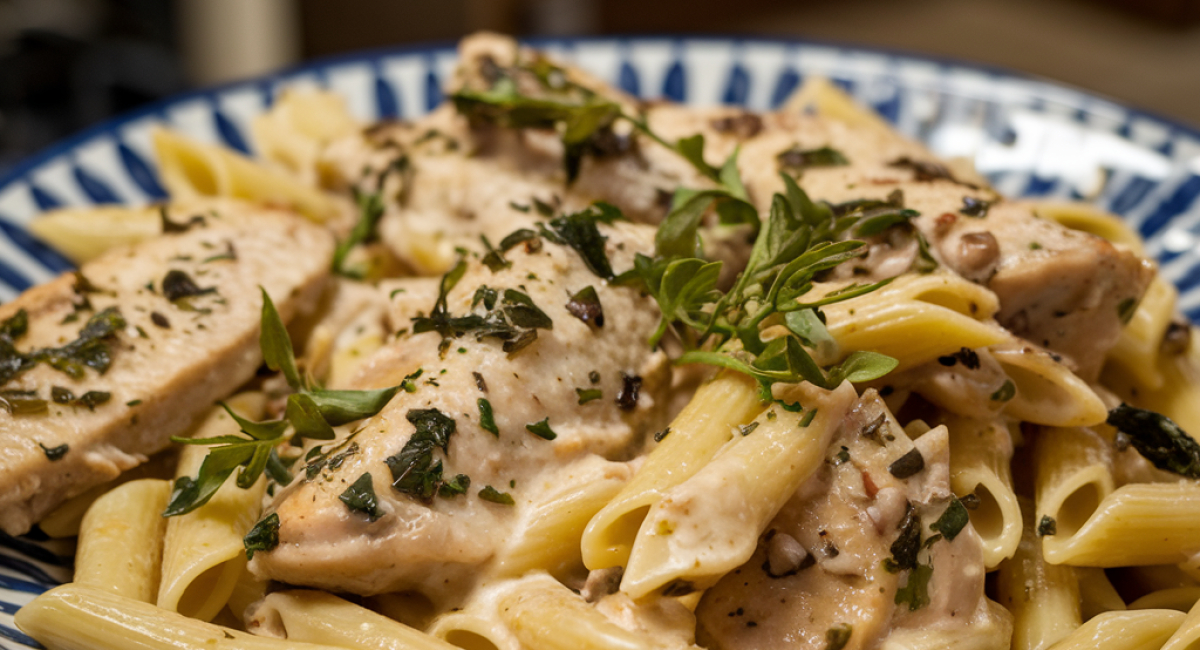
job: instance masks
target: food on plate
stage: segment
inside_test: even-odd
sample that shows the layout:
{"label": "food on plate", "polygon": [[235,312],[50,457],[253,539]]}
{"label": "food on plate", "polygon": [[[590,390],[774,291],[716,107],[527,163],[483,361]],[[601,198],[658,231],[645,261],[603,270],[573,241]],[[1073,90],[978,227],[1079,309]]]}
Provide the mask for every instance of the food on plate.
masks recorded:
{"label": "food on plate", "polygon": [[[18,533],[49,514],[55,526],[96,498],[81,524],[78,581],[43,594],[16,614],[19,627],[51,648],[214,645],[263,647],[534,649],[601,648],[969,648],[1124,647],[1189,647],[1200,634],[1200,614],[1188,613],[1200,595],[1200,530],[1189,506],[1200,501],[1200,446],[1184,430],[1200,430],[1191,325],[1176,314],[1174,293],[1121,222],[1085,206],[1007,201],[964,165],[941,162],[819,79],[806,84],[781,112],[762,113],[641,101],[501,36],[468,37],[445,105],[419,120],[356,126],[331,94],[285,94],[253,127],[261,162],[163,130],[154,137],[172,201],[153,236],[145,209],[96,217],[125,224],[100,243],[85,212],[50,214],[32,229],[85,262],[81,269],[0,308],[4,423],[25,459],[2,476],[15,486],[0,523]],[[184,446],[169,484],[154,478],[123,483],[96,500],[97,486],[162,448],[170,438]],[[111,557],[122,544],[153,560],[117,577]]]}

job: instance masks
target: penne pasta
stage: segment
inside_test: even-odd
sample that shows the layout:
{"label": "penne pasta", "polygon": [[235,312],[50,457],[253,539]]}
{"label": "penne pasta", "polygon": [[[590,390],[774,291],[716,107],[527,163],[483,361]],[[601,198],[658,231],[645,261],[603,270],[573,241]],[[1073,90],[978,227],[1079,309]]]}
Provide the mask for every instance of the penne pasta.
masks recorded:
{"label": "penne pasta", "polygon": [[338,202],[315,188],[308,186],[280,171],[267,168],[227,149],[194,141],[184,136],[165,129],[156,129],[152,135],[163,182],[174,200],[186,200],[201,197],[230,197],[264,204],[289,207],[320,223],[335,220],[341,212]]}
{"label": "penne pasta", "polygon": [[[226,604],[245,570],[247,560],[242,539],[257,520],[267,481],[262,477],[250,489],[241,489],[232,481],[226,482],[208,503],[187,514],[171,518],[168,522],[163,547],[162,579],[156,602],[159,607],[203,620],[211,620]],[[212,437],[238,434],[238,424],[221,408],[216,406],[194,432],[194,437]],[[195,476],[206,454],[204,447],[188,446],[181,454],[178,472],[181,477]],[[231,407],[255,419],[261,417],[264,401],[262,394],[247,393],[229,401]]]}
{"label": "penne pasta", "polygon": [[1151,565],[1183,562],[1200,547],[1200,521],[1193,516],[1200,504],[1200,486],[1184,482],[1163,484],[1128,484],[1118,488],[1101,500],[1096,510],[1075,532],[1044,536],[1043,546],[1046,559],[1049,563],[1101,567]]}
{"label": "penne pasta", "polygon": [[67,584],[46,592],[18,611],[14,619],[19,628],[54,650],[126,650],[133,648],[148,650],[171,650],[199,647],[223,650],[332,650],[336,647],[260,637],[191,618],[139,601],[83,585]]}
{"label": "penne pasta", "polygon": [[794,492],[824,461],[823,453],[857,395],[849,381],[832,391],[798,390],[784,398],[787,402],[803,404],[814,417],[773,406],[754,420],[703,468],[680,484],[664,492],[660,500],[651,507],[638,532],[620,588],[636,600],[676,580],[692,589],[703,589],[750,558],[764,529]]}
{"label": "penne pasta", "polygon": [[582,537],[582,555],[585,566],[593,570],[625,565],[628,561],[634,541],[650,508],[660,500],[665,492],[696,474],[734,435],[735,428],[753,420],[763,409],[753,381],[743,375],[732,373],[723,373],[709,383],[702,386],[688,405],[672,422],[669,432],[647,457],[645,463],[618,495],[591,519]]}
{"label": "penne pasta", "polygon": [[117,486],[100,497],[91,505],[81,523],[76,559],[75,582],[80,585],[102,589],[121,596],[147,603],[154,602],[159,586],[163,539],[167,523],[160,514],[166,506],[171,490],[170,482],[154,479],[142,479]]}
{"label": "penne pasta", "polygon": [[455,650],[455,646],[328,593],[302,590],[271,592],[256,608],[250,629],[280,627],[284,638],[288,641],[340,647],[352,650]]}

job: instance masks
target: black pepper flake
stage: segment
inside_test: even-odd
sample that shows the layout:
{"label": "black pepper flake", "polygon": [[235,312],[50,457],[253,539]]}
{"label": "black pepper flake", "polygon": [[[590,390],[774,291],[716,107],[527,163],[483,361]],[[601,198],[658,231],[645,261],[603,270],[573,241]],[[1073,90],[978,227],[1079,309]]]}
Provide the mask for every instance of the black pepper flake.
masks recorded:
{"label": "black pepper flake", "polygon": [[973,350],[963,346],[960,350],[950,355],[942,356],[938,357],[938,361],[942,366],[951,367],[958,363],[962,363],[967,369],[972,370],[980,368],[980,360],[978,354]]}
{"label": "black pepper flake", "polygon": [[171,327],[168,318],[160,312],[154,311],[150,314],[151,323],[161,328],[168,329]]}
{"label": "black pepper flake", "polygon": [[992,202],[967,196],[964,196],[962,200],[964,206],[958,210],[962,215],[974,218],[982,218],[986,217]]}
{"label": "black pepper flake", "polygon": [[601,377],[599,371],[591,370],[588,375],[589,381],[593,384],[599,384]]}
{"label": "black pepper flake", "polygon": [[887,419],[885,414],[880,414],[878,417],[863,427],[860,432],[861,436],[871,440],[882,447],[886,444],[882,434],[887,432]]}
{"label": "black pepper flake", "polygon": [[633,375],[629,375],[622,373],[622,387],[616,398],[616,403],[621,410],[630,411],[636,408],[638,400],[640,388],[643,380],[640,376]]}
{"label": "black pepper flake", "polygon": [[670,426],[663,430],[654,434],[653,438],[656,443],[660,442],[668,436],[671,432]]}
{"label": "black pepper flake", "polygon": [[683,580],[674,580],[663,587],[661,594],[665,597],[676,597],[685,596],[695,591],[695,585],[691,582]]}
{"label": "black pepper flake", "polygon": [[740,435],[744,437],[750,435],[754,430],[758,428],[759,422],[755,421],[748,424],[739,426],[739,431]]}
{"label": "black pepper flake", "polygon": [[39,442],[39,444],[48,460],[52,462],[61,460],[69,450],[69,445],[65,443],[54,447],[47,447],[43,444]]}
{"label": "black pepper flake", "polygon": [[1043,515],[1037,527],[1036,535],[1040,537],[1049,536],[1057,535],[1057,525],[1055,519],[1047,515]]}
{"label": "black pepper flake", "polygon": [[906,479],[918,473],[924,469],[925,463],[924,459],[918,449],[914,448],[889,465],[889,472],[895,477],[899,479]]}
{"label": "black pepper flake", "polygon": [[477,372],[472,372],[477,387],[480,391],[485,393],[489,391],[485,380],[481,373]]}

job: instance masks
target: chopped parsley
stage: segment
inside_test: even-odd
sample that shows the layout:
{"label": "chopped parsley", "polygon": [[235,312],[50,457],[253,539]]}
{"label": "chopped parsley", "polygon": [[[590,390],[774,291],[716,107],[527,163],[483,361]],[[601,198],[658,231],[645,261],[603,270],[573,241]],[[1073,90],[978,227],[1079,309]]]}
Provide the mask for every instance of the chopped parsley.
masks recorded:
{"label": "chopped parsley", "polygon": [[898,479],[906,479],[918,473],[924,469],[925,465],[924,459],[919,451],[915,447],[889,465],[888,469],[891,474]]}
{"label": "chopped parsley", "polygon": [[111,393],[100,391],[89,391],[77,398],[71,390],[58,386],[52,386],[51,391],[51,398],[55,403],[77,407],[86,407],[90,411],[94,411],[96,406],[108,402],[111,398]]}
{"label": "chopped parsley", "polygon": [[551,428],[548,422],[548,417],[538,422],[525,425],[526,430],[541,438],[548,440],[553,440],[558,436]]}
{"label": "chopped parsley", "polygon": [[186,272],[176,269],[172,269],[164,277],[161,283],[162,293],[169,300],[174,303],[184,299],[214,293],[218,290],[214,287],[201,288]]}
{"label": "chopped parsley", "polygon": [[34,415],[46,413],[48,409],[47,401],[38,397],[36,391],[10,390],[2,390],[0,394],[0,408],[12,415]]}
{"label": "chopped parsley", "polygon": [[502,349],[509,354],[514,354],[536,341],[538,329],[553,329],[552,320],[533,301],[528,295],[515,289],[505,289],[502,295],[496,290],[486,287],[479,287],[473,296],[472,309],[482,306],[486,310],[483,314],[475,311],[462,316],[454,316],[449,313],[447,302],[448,294],[458,283],[466,272],[467,266],[464,260],[460,259],[456,266],[446,273],[441,280],[438,297],[428,316],[420,316],[413,319],[413,333],[436,331],[443,337],[440,349],[443,353],[449,348],[451,340],[469,334],[474,334],[478,340],[491,337],[502,341]]}
{"label": "chopped parsley", "polygon": [[792,172],[801,172],[807,168],[818,167],[844,166],[849,164],[849,160],[839,151],[828,146],[815,149],[802,150],[797,144],[775,156],[779,167]]}
{"label": "chopped parsley", "polygon": [[477,404],[480,415],[479,424],[481,428],[499,438],[499,430],[495,422],[493,410],[489,400],[482,398],[477,398]]}
{"label": "chopped parsley", "polygon": [[515,504],[515,500],[509,493],[500,491],[489,485],[483,488],[477,495],[482,499],[494,503],[511,506]]}
{"label": "chopped parsley", "polygon": [[380,193],[364,193],[355,191],[354,196],[358,211],[358,219],[345,240],[339,241],[335,249],[332,264],[333,273],[360,280],[365,274],[364,269],[351,269],[346,266],[346,261],[349,254],[355,247],[369,242],[377,237],[377,225],[384,212],[384,204]]}
{"label": "chopped parsley", "polygon": [[898,527],[900,532],[897,538],[890,547],[891,557],[884,561],[884,568],[893,573],[903,570],[911,570],[917,567],[918,559],[918,554],[921,548],[921,520],[916,510],[910,503],[906,505],[905,515]]}
{"label": "chopped parsley", "polygon": [[853,627],[843,622],[828,629],[825,634],[826,642],[825,650],[843,650],[849,642],[852,634]]}
{"label": "chopped parsley", "polygon": [[398,453],[385,459],[393,478],[392,487],[398,491],[417,500],[428,503],[436,493],[444,497],[451,497],[458,493],[460,484],[470,480],[460,474],[447,482],[443,477],[443,469],[441,460],[434,461],[434,451],[440,448],[443,454],[448,454],[450,438],[457,431],[456,422],[450,417],[435,408],[409,410],[405,418],[415,427],[415,432]]}
{"label": "chopped parsley", "polygon": [[1004,402],[1012,399],[1015,397],[1016,391],[1015,385],[1010,379],[1006,379],[999,389],[992,393],[990,397],[991,400]]}
{"label": "chopped parsley", "polygon": [[1191,479],[1200,478],[1200,445],[1186,432],[1166,416],[1122,403],[1108,413],[1107,422],[1127,436],[1130,444],[1155,467]]}
{"label": "chopped parsley", "polygon": [[578,398],[577,403],[582,405],[592,401],[597,400],[602,398],[602,389],[594,389],[574,388]]}
{"label": "chopped parsley", "polygon": [[199,214],[191,216],[186,222],[174,222],[169,216],[167,206],[163,205],[159,209],[160,220],[163,234],[175,234],[187,232],[192,228],[198,226],[202,227],[206,226],[206,220],[204,216]]}
{"label": "chopped parsley", "polygon": [[748,424],[739,426],[738,430],[741,436],[744,437],[750,435],[761,423],[754,421]]}
{"label": "chopped parsley", "polygon": [[952,496],[950,502],[939,518],[929,527],[940,534],[947,540],[952,541],[959,534],[969,521],[969,517],[966,507],[957,498]]}
{"label": "chopped parsley", "polygon": [[366,514],[369,521],[375,521],[384,514],[379,506],[373,484],[371,473],[364,473],[343,492],[339,495],[339,499],[352,511]]}
{"label": "chopped parsley", "polygon": [[20,310],[13,316],[0,323],[0,385],[12,380],[40,363],[44,363],[75,379],[83,378],[88,367],[102,374],[110,367],[112,360],[111,340],[126,326],[126,322],[116,307],[109,307],[91,317],[80,331],[77,339],[58,348],[45,348],[23,353],[16,349],[14,342],[26,333],[28,328],[28,316],[24,309]]}
{"label": "chopped parsley", "polygon": [[1119,318],[1122,324],[1128,324],[1132,319],[1136,311],[1138,304],[1137,298],[1131,297],[1118,302],[1117,309]]}
{"label": "chopped parsley", "polygon": [[269,552],[279,545],[279,533],[280,519],[277,513],[272,513],[254,525],[242,540],[246,551],[247,559],[252,559],[256,551],[263,551]]}
{"label": "chopped parsley", "polygon": [[930,600],[928,592],[928,587],[933,571],[932,565],[919,564],[909,572],[904,586],[897,590],[894,600],[895,605],[908,605],[909,611],[916,611],[929,604]]}

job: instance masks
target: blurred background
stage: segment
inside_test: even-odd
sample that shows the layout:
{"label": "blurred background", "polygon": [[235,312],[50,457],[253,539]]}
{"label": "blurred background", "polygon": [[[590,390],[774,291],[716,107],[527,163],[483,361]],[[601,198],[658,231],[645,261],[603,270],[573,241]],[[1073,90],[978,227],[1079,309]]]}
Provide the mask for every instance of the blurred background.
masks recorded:
{"label": "blurred background", "polygon": [[356,50],[454,39],[481,28],[528,36],[550,35],[676,33],[787,36],[898,49],[1002,66],[1061,81],[1200,127],[1200,0],[775,0],[0,0],[0,173],[20,159],[92,123],[189,88],[239,79],[320,57]]}

